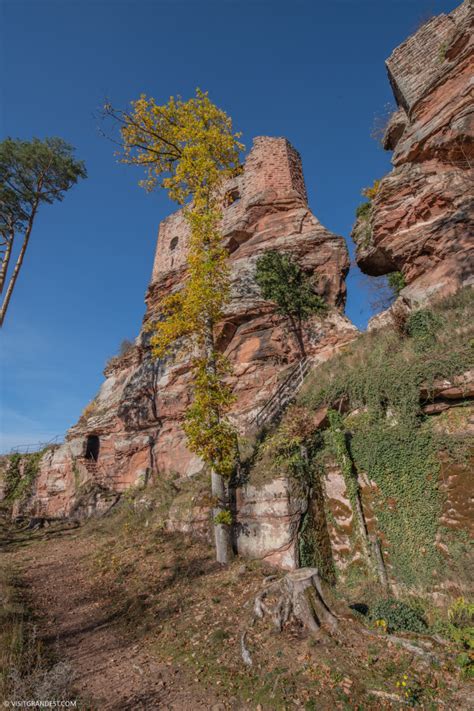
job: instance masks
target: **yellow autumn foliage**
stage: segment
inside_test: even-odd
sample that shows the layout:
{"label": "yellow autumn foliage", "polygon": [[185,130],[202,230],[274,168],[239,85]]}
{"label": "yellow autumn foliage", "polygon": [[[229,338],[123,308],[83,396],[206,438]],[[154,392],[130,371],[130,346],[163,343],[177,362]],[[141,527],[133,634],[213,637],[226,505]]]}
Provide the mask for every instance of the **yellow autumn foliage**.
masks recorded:
{"label": "yellow autumn foliage", "polygon": [[185,218],[189,226],[189,238],[186,279],[181,290],[164,297],[161,302],[159,318],[152,326],[151,343],[155,357],[163,357],[171,351],[178,340],[186,337],[187,344],[198,354],[194,361],[194,400],[187,413],[185,426],[189,447],[218,473],[229,474],[235,460],[235,431],[225,417],[232,400],[232,393],[224,381],[230,366],[214,347],[214,327],[222,317],[224,307],[229,298],[229,271],[226,252],[220,229],[222,217],[222,183],[239,169],[240,134],[234,133],[230,117],[210,101],[207,93],[197,89],[196,96],[186,101],[172,96],[165,105],[157,105],[154,99],[143,95],[132,104],[132,113],[120,113],[123,146],[122,161],[144,167],[147,177],[140,183],[148,192],[160,186],[167,190],[169,197],[183,207]]}

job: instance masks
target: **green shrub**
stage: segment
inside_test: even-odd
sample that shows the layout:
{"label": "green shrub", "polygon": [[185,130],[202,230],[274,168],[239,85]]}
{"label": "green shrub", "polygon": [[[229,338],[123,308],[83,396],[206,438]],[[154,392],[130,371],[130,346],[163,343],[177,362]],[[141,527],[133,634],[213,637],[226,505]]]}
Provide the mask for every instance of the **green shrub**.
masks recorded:
{"label": "green shrub", "polygon": [[442,325],[442,321],[439,316],[429,309],[421,309],[412,313],[408,318],[405,325],[405,329],[407,334],[414,339],[418,350],[426,350],[432,347],[436,341],[437,335]]}
{"label": "green shrub", "polygon": [[378,601],[370,608],[369,615],[370,619],[375,622],[379,620],[385,621],[387,632],[408,631],[418,633],[424,633],[427,629],[427,625],[420,613],[408,604],[394,598],[385,598]]}
{"label": "green shrub", "polygon": [[[5,499],[9,502],[24,500],[29,496],[32,490],[34,482],[37,476],[40,462],[46,450],[46,449],[30,454],[14,454],[11,456],[5,479]],[[21,464],[23,461],[23,470],[21,473]]]}
{"label": "green shrub", "polygon": [[360,204],[359,204],[356,209],[356,218],[359,219],[368,219],[370,215],[371,209],[371,203],[369,202],[364,202]]}
{"label": "green shrub", "polygon": [[456,658],[457,665],[461,668],[463,676],[470,679],[474,679],[474,660],[472,654],[465,652],[461,652]]}
{"label": "green shrub", "polygon": [[214,523],[217,525],[222,524],[231,526],[232,522],[232,514],[230,510],[225,509],[218,512],[214,519]]}
{"label": "green shrub", "polygon": [[462,596],[453,603],[448,612],[448,618],[451,624],[459,628],[474,627],[474,603],[468,603]]}
{"label": "green shrub", "polygon": [[406,282],[403,273],[399,271],[391,272],[387,277],[387,281],[390,288],[397,297],[402,289],[406,286]]}
{"label": "green shrub", "polygon": [[11,455],[6,472],[4,484],[5,488],[5,498],[10,501],[14,499],[14,494],[21,478],[20,467],[21,459],[21,455],[16,453],[16,454]]}
{"label": "green shrub", "polygon": [[474,603],[470,603],[461,597],[455,601],[448,611],[448,623],[443,632],[457,645],[459,652],[456,657],[456,662],[461,669],[464,677],[469,678],[474,678]]}

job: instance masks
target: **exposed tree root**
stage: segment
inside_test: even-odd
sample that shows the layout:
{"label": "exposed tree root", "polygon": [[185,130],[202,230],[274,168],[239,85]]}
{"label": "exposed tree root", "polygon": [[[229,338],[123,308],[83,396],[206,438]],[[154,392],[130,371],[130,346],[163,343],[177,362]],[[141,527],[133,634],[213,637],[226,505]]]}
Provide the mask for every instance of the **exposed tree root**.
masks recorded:
{"label": "exposed tree root", "polygon": [[[388,643],[401,647],[412,654],[425,664],[430,665],[434,663],[440,663],[439,657],[433,652],[418,646],[419,644],[423,645],[423,640],[419,639],[416,644],[412,643],[411,641],[393,634],[387,634],[381,639],[385,639]],[[380,633],[361,627],[362,634],[380,639]],[[446,644],[445,640],[441,640],[441,644]]]}
{"label": "exposed tree root", "polygon": [[[289,573],[279,580],[271,580],[256,597],[254,601],[251,627],[258,619],[262,619],[266,616],[270,617],[277,630],[282,631],[284,625],[292,619],[297,621],[306,629],[313,633],[317,633],[324,626],[333,634],[336,630],[339,622],[324,599],[320,577],[317,569],[306,567]],[[252,665],[252,659],[246,644],[248,629],[241,635],[241,652],[243,661],[248,666]]]}

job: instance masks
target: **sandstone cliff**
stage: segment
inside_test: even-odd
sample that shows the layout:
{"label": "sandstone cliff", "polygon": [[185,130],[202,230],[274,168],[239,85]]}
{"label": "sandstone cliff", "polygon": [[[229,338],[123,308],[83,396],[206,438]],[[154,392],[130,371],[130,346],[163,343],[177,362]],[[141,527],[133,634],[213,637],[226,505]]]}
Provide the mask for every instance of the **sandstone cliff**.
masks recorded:
{"label": "sandstone cliff", "polygon": [[[285,139],[260,137],[255,140],[241,173],[225,186],[223,231],[230,255],[232,286],[232,298],[219,331],[219,347],[228,355],[233,367],[232,383],[237,400],[231,414],[240,432],[244,433],[259,409],[278,387],[279,379],[298,358],[298,349],[283,318],[275,314],[273,306],[261,299],[253,278],[256,260],[266,250],[274,249],[291,252],[313,280],[315,290],[323,296],[331,309],[323,320],[315,318],[308,323],[304,335],[308,356],[323,361],[354,337],[356,330],[342,314],[345,300],[345,277],[350,263],[343,238],[332,234],[320,224],[308,207],[300,156]],[[114,499],[109,492],[121,492],[129,487],[146,482],[150,477],[191,476],[202,468],[201,461],[187,450],[180,423],[190,399],[189,377],[189,357],[178,351],[173,358],[156,361],[151,358],[147,333],[142,329],[134,347],[122,357],[113,358],[105,372],[106,379],[100,391],[78,422],[68,433],[65,444],[47,454],[42,461],[30,507],[34,515],[63,516],[72,513],[85,514],[108,507]],[[178,287],[186,274],[187,227],[180,210],[163,221],[160,227],[151,283],[146,296],[147,308],[144,325],[156,314],[161,296]]]}
{"label": "sandstone cliff", "polygon": [[357,248],[357,263],[365,273],[375,276],[401,271],[407,285],[401,293],[402,300],[409,306],[456,291],[463,284],[471,283],[474,265],[473,214],[472,190],[474,174],[473,110],[472,106],[473,40],[472,28],[474,16],[472,4],[466,0],[452,14],[434,17],[392,52],[386,63],[389,78],[398,107],[387,126],[383,142],[385,149],[393,151],[393,170],[383,178],[373,199],[357,221],[353,233]]}

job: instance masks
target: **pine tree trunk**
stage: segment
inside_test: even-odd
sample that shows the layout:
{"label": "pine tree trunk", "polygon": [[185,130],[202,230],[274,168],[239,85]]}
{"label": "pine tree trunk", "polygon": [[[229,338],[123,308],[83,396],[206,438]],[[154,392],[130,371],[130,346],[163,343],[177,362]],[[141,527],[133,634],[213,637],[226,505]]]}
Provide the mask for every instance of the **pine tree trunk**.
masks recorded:
{"label": "pine tree trunk", "polygon": [[5,253],[0,270],[0,294],[2,293],[6,278],[9,263],[12,251],[14,239],[14,232],[11,228],[9,231],[9,236],[6,240],[6,249]]}
{"label": "pine tree trunk", "polygon": [[306,358],[306,352],[304,344],[304,341],[302,333],[302,323],[300,319],[297,324],[294,318],[290,313],[288,317],[289,318],[292,331],[293,331],[299,349],[302,360]]}
{"label": "pine tree trunk", "polygon": [[36,202],[30,215],[22,246],[10,280],[8,286],[0,311],[0,327],[3,326],[4,321],[9,304],[18,275],[21,268],[29,241],[35,215],[37,210],[38,202]]}

